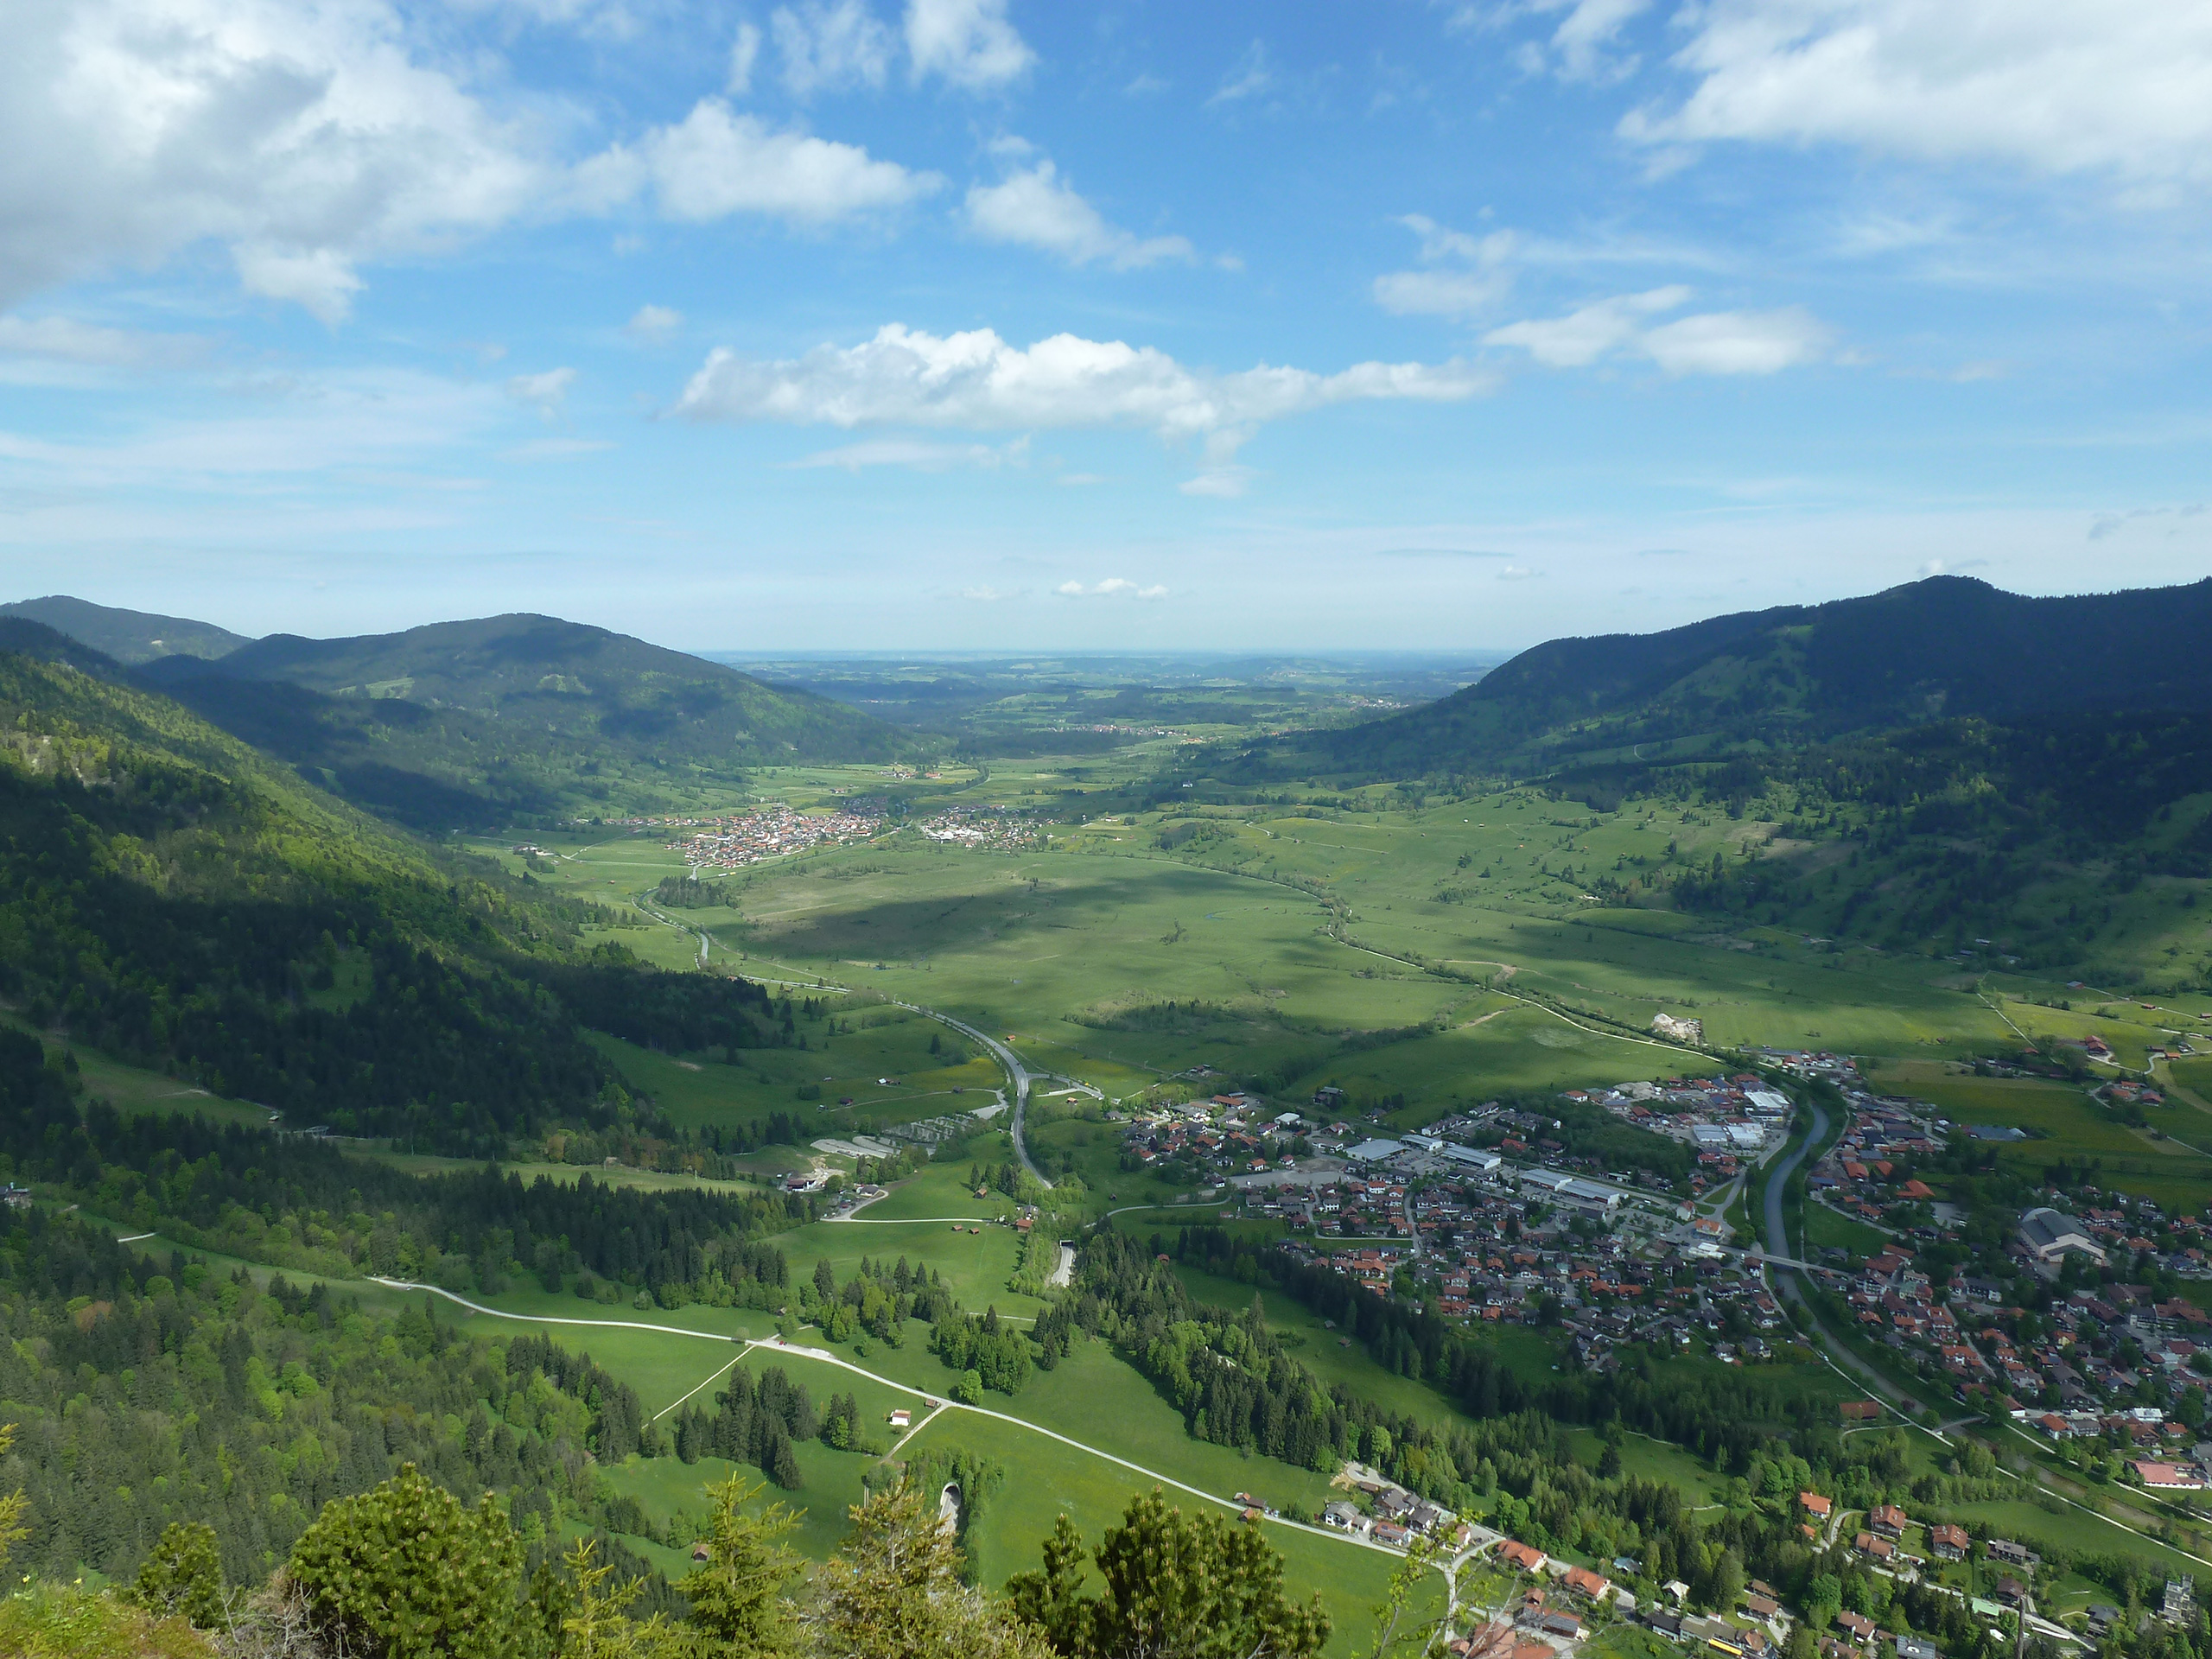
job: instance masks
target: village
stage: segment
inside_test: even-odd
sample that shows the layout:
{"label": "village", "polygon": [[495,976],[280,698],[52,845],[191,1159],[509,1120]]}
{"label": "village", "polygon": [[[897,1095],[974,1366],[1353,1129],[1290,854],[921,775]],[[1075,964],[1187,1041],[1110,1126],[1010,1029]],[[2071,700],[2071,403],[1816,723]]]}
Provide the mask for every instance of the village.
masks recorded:
{"label": "village", "polygon": [[[1469,1605],[1474,1627],[1447,1643],[1458,1659],[1555,1659],[1611,1630],[1637,1626],[1699,1653],[1744,1659],[1808,1650],[1830,1659],[1939,1659],[1937,1644],[1906,1624],[1891,1630],[1850,1607],[1818,1609],[1811,1629],[1775,1587],[1756,1579],[1721,1590],[1719,1605],[1693,1611],[1691,1586],[1679,1579],[1653,1583],[1634,1555],[1587,1567],[1443,1511],[1363,1465],[1353,1462],[1335,1478],[1347,1496],[1326,1503],[1319,1518],[1325,1527],[1402,1550],[1424,1541],[1442,1559],[1478,1569]],[[1999,1646],[2032,1639],[2074,1649],[2105,1639],[2125,1616],[2114,1605],[2093,1603],[2063,1625],[2037,1610],[2037,1597],[2050,1573],[2035,1549],[1993,1532],[1919,1517],[1892,1503],[1852,1510],[1818,1491],[1778,1498],[1821,1567],[1838,1574],[1847,1568],[1948,1599]],[[2195,1582],[2175,1577],[2137,1618],[2187,1629],[2196,1618]]]}
{"label": "village", "polygon": [[783,804],[767,804],[742,814],[710,818],[656,821],[663,827],[684,828],[691,832],[666,842],[667,849],[683,854],[696,868],[723,872],[821,847],[868,840],[883,831],[885,804],[881,799],[854,798],[831,813],[802,813]]}
{"label": "village", "polygon": [[[1759,1267],[1756,1241],[1735,1236],[1717,1214],[1745,1167],[1778,1149],[1788,1130],[1789,1100],[1749,1074],[1564,1091],[1560,1096],[1683,1143],[1697,1160],[1687,1180],[1673,1185],[1570,1156],[1541,1113],[1490,1103],[1411,1132],[1367,1135],[1345,1118],[1343,1092],[1322,1087],[1303,1111],[1280,1109],[1250,1093],[1230,1092],[1141,1112],[1124,1129],[1123,1161],[1236,1200],[1229,1217],[1279,1224],[1285,1261],[1333,1271],[1368,1290],[1455,1322],[1552,1328],[1580,1365],[1607,1370],[1629,1344],[1702,1353],[1732,1365],[1803,1353]],[[1988,1139],[1999,1131],[1955,1124],[1917,1101],[1874,1095],[1847,1058],[1778,1052],[1760,1057],[1790,1076],[1821,1078],[1840,1090],[1851,1117],[1808,1174],[1812,1201],[1875,1231],[1880,1249],[1808,1248],[1808,1268],[1863,1341],[1883,1348],[1974,1414],[2005,1414],[2098,1478],[2177,1495],[2212,1490],[2212,1438],[2200,1437],[2212,1363],[2212,1317],[2193,1302],[2130,1279],[2212,1277],[2206,1224],[2120,1194],[2066,1210],[2079,1197],[2052,1192],[2006,1222],[2000,1242],[1969,1244],[1961,1214],[1911,1172],[1959,1135]]]}
{"label": "village", "polygon": [[957,807],[938,814],[919,824],[922,833],[931,840],[974,849],[1007,850],[1034,846],[1041,835],[1035,820],[995,807]]}

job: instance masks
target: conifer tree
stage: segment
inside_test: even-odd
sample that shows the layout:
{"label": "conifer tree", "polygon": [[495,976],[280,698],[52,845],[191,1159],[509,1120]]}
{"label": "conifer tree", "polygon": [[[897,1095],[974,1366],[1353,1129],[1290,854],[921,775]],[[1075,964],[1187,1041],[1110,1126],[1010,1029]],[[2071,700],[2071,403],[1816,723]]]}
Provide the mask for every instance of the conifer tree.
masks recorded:
{"label": "conifer tree", "polygon": [[691,1605],[691,1624],[702,1634],[704,1654],[714,1659],[767,1659],[792,1651],[797,1638],[784,1591],[803,1570],[799,1560],[781,1541],[798,1523],[779,1501],[753,1515],[744,1507],[761,1489],[734,1475],[707,1489],[712,1508],[706,1540],[709,1560],[679,1584]]}

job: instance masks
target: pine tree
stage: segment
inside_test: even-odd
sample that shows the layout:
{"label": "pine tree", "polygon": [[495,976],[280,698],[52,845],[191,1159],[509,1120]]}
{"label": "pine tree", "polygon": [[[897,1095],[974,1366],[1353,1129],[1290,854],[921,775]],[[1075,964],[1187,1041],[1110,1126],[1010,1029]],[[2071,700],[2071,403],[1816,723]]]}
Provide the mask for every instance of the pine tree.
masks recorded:
{"label": "pine tree", "polygon": [[1044,1570],[1016,1576],[1007,1586],[1016,1611],[1041,1626],[1054,1649],[1072,1659],[1118,1659],[1126,1655],[1172,1653],[1198,1659],[1240,1659],[1260,1654],[1273,1659],[1314,1659],[1326,1643],[1332,1626],[1317,1596],[1301,1609],[1282,1595],[1283,1559],[1255,1529],[1236,1527],[1215,1516],[1186,1517],[1155,1491],[1130,1503],[1121,1527],[1109,1531],[1092,1554],[1105,1589],[1102,1598],[1081,1595],[1080,1540],[1071,1527],[1062,1525],[1046,1545]]}
{"label": "pine tree", "polygon": [[489,1494],[471,1511],[409,1465],[372,1491],[330,1503],[296,1545],[289,1567],[321,1624],[359,1651],[448,1654],[451,1659],[511,1659],[520,1651],[516,1608],[522,1567],[522,1550],[504,1511]]}
{"label": "pine tree", "polygon": [[961,1582],[959,1551],[951,1533],[939,1523],[934,1496],[903,1484],[876,1493],[851,1510],[853,1533],[821,1573],[810,1619],[819,1649],[843,1659],[1052,1659],[1052,1649],[1036,1626],[1014,1614],[1004,1603]]}
{"label": "pine tree", "polygon": [[766,1659],[791,1651],[796,1641],[783,1591],[802,1573],[801,1562],[780,1542],[798,1523],[780,1502],[770,1503],[753,1515],[746,1507],[762,1488],[734,1475],[708,1489],[712,1507],[706,1535],[709,1560],[679,1584],[691,1605],[691,1624],[707,1637],[706,1653],[718,1659]]}
{"label": "pine tree", "polygon": [[130,1595],[132,1601],[159,1617],[180,1613],[194,1626],[207,1630],[220,1628],[225,1611],[222,1574],[215,1529],[205,1523],[176,1522],[167,1526],[141,1566]]}

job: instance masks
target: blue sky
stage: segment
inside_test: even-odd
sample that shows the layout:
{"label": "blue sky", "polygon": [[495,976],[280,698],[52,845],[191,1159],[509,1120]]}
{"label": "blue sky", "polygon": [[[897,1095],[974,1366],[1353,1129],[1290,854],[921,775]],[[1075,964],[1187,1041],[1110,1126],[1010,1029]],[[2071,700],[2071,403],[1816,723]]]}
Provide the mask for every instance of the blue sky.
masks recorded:
{"label": "blue sky", "polygon": [[1875,589],[1942,569],[2043,593],[2196,580],[2212,568],[2207,185],[2212,185],[2212,0],[1561,0],[1056,7],[977,0],[677,6],[652,1],[23,0],[0,104],[0,598],[59,591],[261,631],[346,633],[519,608],[563,613],[690,648],[1492,648]]}

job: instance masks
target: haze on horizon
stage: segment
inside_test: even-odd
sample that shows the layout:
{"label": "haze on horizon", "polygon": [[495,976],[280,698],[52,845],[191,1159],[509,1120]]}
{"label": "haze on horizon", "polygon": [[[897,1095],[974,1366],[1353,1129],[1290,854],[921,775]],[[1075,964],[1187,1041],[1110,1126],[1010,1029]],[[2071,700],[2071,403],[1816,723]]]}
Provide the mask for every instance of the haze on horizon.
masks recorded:
{"label": "haze on horizon", "polygon": [[554,613],[692,650],[1432,650],[1478,652],[1874,590],[1942,569],[2038,594],[2188,582],[2212,569],[2205,400],[2212,131],[2212,1],[1412,0],[1371,8],[1042,6],[1019,0],[798,0],[693,7],[661,0],[470,0],[445,10],[381,0],[90,0],[19,10],[0,103],[0,601],[59,593],[259,632],[355,633],[518,609]]}

